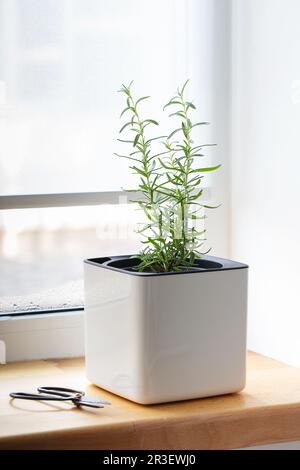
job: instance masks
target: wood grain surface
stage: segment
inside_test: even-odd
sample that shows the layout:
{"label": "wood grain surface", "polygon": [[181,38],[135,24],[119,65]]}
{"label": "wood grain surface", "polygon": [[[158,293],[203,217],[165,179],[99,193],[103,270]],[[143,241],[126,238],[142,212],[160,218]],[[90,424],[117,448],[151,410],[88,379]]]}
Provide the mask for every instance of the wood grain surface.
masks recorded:
{"label": "wood grain surface", "polygon": [[[14,363],[0,366],[0,449],[176,449],[230,449],[270,443],[296,440],[300,440],[300,370],[249,352],[248,361],[247,384],[246,389],[238,394],[167,404],[146,406],[135,404],[98,388],[88,383],[85,376],[83,359],[50,360]],[[112,404],[102,409],[75,408],[70,404],[64,403],[11,400],[8,395],[12,391],[34,391],[37,386],[64,386],[85,390],[88,396],[107,398]]]}

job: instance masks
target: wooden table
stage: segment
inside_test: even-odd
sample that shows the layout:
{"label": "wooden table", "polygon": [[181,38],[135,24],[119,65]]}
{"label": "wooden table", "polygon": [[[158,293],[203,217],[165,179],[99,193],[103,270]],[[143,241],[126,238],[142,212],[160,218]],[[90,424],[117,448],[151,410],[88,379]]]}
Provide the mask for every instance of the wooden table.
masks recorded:
{"label": "wooden table", "polygon": [[[146,406],[138,405],[104,391],[88,383],[85,377],[83,359],[49,360],[7,364],[0,367],[0,449],[222,449],[239,448],[262,444],[296,440],[300,440],[300,370],[249,352],[247,386],[242,393],[169,404]],[[8,394],[12,391],[32,391],[39,385],[53,385],[84,389],[88,395],[105,398],[111,401],[111,405],[101,409],[77,409],[66,403],[21,401],[9,399]]]}

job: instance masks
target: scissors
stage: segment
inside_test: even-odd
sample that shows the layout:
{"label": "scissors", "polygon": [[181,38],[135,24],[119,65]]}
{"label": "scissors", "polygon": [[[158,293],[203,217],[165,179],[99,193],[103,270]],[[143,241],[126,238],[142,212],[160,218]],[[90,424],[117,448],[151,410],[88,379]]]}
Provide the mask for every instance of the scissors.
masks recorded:
{"label": "scissors", "polygon": [[80,391],[72,389],[59,387],[38,387],[37,389],[38,393],[34,393],[18,392],[10,393],[10,397],[14,398],[30,400],[64,401],[70,401],[78,407],[85,406],[95,408],[102,408],[106,405],[110,405],[110,402],[103,400],[98,400],[85,396],[85,392]]}

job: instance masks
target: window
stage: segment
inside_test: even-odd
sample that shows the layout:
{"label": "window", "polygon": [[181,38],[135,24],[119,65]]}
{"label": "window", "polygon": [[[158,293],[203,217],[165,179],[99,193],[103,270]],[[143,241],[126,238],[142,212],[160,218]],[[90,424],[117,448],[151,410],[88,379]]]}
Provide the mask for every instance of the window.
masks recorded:
{"label": "window", "polygon": [[[84,192],[97,191],[100,202],[116,202],[120,187],[133,183],[127,164],[113,156],[119,124],[118,116],[122,99],[116,92],[123,80],[127,84],[134,76],[138,93],[153,93],[155,106],[163,104],[177,81],[177,56],[186,45],[185,37],[177,37],[178,2],[173,0],[144,2],[136,0],[42,0],[0,0],[0,96],[1,102],[0,189],[0,264],[2,281],[0,287],[0,314],[76,309],[83,307],[82,260],[86,257],[110,253],[134,253],[139,247],[139,242],[133,231],[137,218],[137,211],[127,205],[90,205],[84,206]],[[45,209],[40,207],[43,194],[61,194],[66,206],[78,203],[80,207],[55,207],[55,200],[48,195]],[[29,208],[23,207],[27,195],[36,195],[30,201]],[[106,199],[101,197],[101,192],[106,192]],[[183,64],[180,71],[185,75]]]}
{"label": "window", "polygon": [[0,287],[0,313],[18,313],[65,310],[73,310],[83,307],[83,259],[111,254],[135,254],[139,249],[139,239],[134,230],[138,214],[134,205],[120,204],[111,205],[33,209],[22,209],[2,211],[1,216],[2,223],[0,243],[1,274],[2,280]]}
{"label": "window", "polygon": [[[150,94],[154,98],[147,104],[149,114],[161,121],[164,114],[156,114],[179,84],[192,75],[190,93],[198,100],[200,117],[217,125],[201,130],[204,141],[221,143],[223,154],[226,149],[226,121],[214,104],[221,98],[222,108],[227,109],[223,93],[227,75],[219,73],[219,58],[227,47],[226,15],[218,16],[215,2],[204,0],[109,0],[0,0],[0,272],[0,315],[83,309],[82,259],[103,254],[134,253],[139,249],[140,242],[132,229],[141,216],[125,202],[121,187],[131,187],[133,177],[125,162],[112,155],[117,150],[116,139],[120,127],[119,114],[123,98],[116,92],[122,82],[128,83],[134,78],[136,94]],[[215,150],[210,152],[213,159]]]}

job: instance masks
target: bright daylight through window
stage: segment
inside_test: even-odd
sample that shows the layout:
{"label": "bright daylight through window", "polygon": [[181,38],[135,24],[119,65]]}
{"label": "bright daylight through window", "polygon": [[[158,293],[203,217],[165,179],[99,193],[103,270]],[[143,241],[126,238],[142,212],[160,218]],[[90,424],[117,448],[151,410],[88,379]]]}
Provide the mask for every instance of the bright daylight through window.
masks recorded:
{"label": "bright daylight through window", "polygon": [[[189,44],[193,23],[187,32],[185,25],[187,15],[194,16],[187,8],[195,2],[120,0],[0,0],[0,272],[0,314],[81,308],[83,304],[83,258],[103,255],[136,253],[141,243],[132,230],[141,216],[133,205],[126,204],[121,187],[130,188],[134,180],[126,162],[112,155],[119,150],[115,142],[120,127],[119,114],[121,98],[117,92],[122,82],[128,83],[134,78],[137,95],[151,95],[147,110],[151,114],[153,110],[161,109],[171,90],[186,79],[191,69],[196,82],[198,75],[193,69]],[[85,205],[80,199],[80,193],[91,193],[99,194],[99,204]],[[55,194],[70,196],[57,208],[51,198]],[[113,195],[120,191],[121,205],[116,197],[102,203],[101,192]],[[202,107],[203,117],[212,118],[207,111],[210,105],[204,93]],[[203,50],[207,53],[210,34],[204,34]],[[28,195],[33,195],[28,206],[22,202]],[[46,194],[50,195],[46,203],[41,203],[41,197]],[[209,129],[203,139],[210,141]],[[20,196],[14,207],[14,196]],[[78,206],[73,202],[73,195],[77,198]]]}

